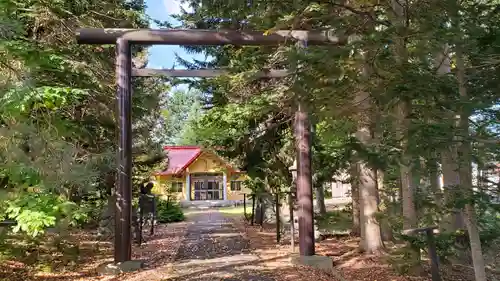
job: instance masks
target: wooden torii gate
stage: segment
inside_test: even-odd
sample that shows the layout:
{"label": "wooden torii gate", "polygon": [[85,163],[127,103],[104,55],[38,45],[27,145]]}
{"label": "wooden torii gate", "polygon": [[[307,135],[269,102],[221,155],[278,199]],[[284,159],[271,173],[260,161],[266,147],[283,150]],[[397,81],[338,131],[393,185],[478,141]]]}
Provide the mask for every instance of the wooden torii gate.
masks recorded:
{"label": "wooden torii gate", "polygon": [[[135,44],[150,45],[241,45],[268,46],[277,45],[289,42],[312,45],[341,45],[347,43],[348,37],[336,35],[333,30],[319,31],[289,30],[277,30],[268,35],[260,31],[165,29],[99,29],[87,28],[77,30],[76,36],[78,44],[116,44],[116,67],[118,114],[119,118],[118,180],[115,193],[116,197],[114,256],[115,264],[131,260],[131,227],[132,167],[131,77],[136,76],[151,76],[160,75],[172,77],[213,77],[225,74],[224,70],[174,70],[132,69],[131,46]],[[299,208],[299,247],[300,255],[311,256],[315,254],[311,160],[310,124],[308,114],[302,101],[304,97],[299,97],[298,107],[295,116],[295,131],[297,162],[297,193]],[[269,70],[257,74],[258,77],[285,77],[289,73],[285,70]]]}

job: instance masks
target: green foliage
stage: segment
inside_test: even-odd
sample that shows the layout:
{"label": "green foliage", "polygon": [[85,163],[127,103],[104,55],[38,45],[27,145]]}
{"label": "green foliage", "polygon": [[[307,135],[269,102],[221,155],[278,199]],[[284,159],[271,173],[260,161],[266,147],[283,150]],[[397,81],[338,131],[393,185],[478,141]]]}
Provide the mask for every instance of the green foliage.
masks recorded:
{"label": "green foliage", "polygon": [[415,256],[415,252],[416,248],[409,247],[402,247],[392,251],[390,256],[388,257],[388,261],[392,267],[398,274],[403,275],[411,275],[414,268],[419,265],[419,263]]}
{"label": "green foliage", "polygon": [[88,95],[88,92],[80,89],[65,88],[59,87],[49,87],[46,86],[34,89],[27,88],[23,89],[15,88],[11,89],[2,96],[0,100],[1,104],[0,110],[5,113],[9,114],[9,113],[13,114],[17,113],[22,114],[30,113],[32,111],[37,111],[44,110],[48,113],[56,111],[61,108],[67,107],[72,104],[75,104],[80,101]]}
{"label": "green foliage", "polygon": [[201,92],[194,90],[180,90],[178,89],[166,95],[161,113],[163,118],[161,122],[161,131],[157,131],[157,136],[164,144],[175,145],[191,145],[198,144],[200,141],[196,131],[195,124],[204,114],[201,103]]}
{"label": "green foliage", "polygon": [[315,217],[318,228],[323,234],[342,234],[349,233],[352,227],[352,214],[349,209],[343,209],[338,211],[330,211],[323,215]]}
{"label": "green foliage", "polygon": [[161,145],[152,146],[151,144],[144,147],[149,151],[143,151],[143,155],[136,152],[136,156],[134,157],[133,178],[133,182],[136,187],[138,187],[148,182],[150,178],[153,173],[165,169],[168,164],[168,158]]}
{"label": "green foliage", "polygon": [[[421,238],[401,236],[405,218],[401,212],[402,207],[416,205],[418,226],[447,224],[454,209],[463,209],[466,204],[472,204],[476,213],[482,242],[490,241],[499,228],[495,220],[499,213],[492,200],[493,194],[498,198],[497,184],[476,183],[477,192],[471,192],[471,183],[461,179],[462,185],[449,187],[443,195],[434,179],[442,172],[437,164],[443,162],[441,156],[451,148],[457,148],[470,143],[473,150],[469,155],[460,151],[454,161],[463,168],[462,158],[472,159],[481,167],[499,161],[498,138],[498,83],[500,51],[498,1],[483,1],[479,4],[473,1],[458,2],[396,1],[407,14],[399,18],[395,14],[394,2],[354,1],[350,3],[298,1],[276,1],[272,2],[252,1],[252,5],[238,1],[209,1],[200,6],[197,0],[185,1],[193,7],[193,12],[177,15],[185,28],[263,30],[267,34],[280,29],[333,30],[356,34],[359,40],[342,46],[308,46],[304,50],[285,43],[277,48],[230,46],[186,47],[190,51],[204,54],[213,58],[209,63],[179,61],[189,68],[211,67],[228,69],[230,75],[213,79],[201,79],[190,84],[206,95],[205,106],[211,109],[194,124],[195,139],[208,147],[223,147],[220,152],[251,175],[254,193],[288,189],[292,186],[288,168],[294,160],[293,120],[298,99],[307,110],[315,127],[312,162],[314,184],[318,186],[358,163],[363,163],[383,176],[378,189],[380,211],[375,217],[385,223],[397,242],[408,242],[409,246],[393,256],[401,257],[403,271],[412,269],[419,262],[414,250],[425,247]],[[443,232],[437,239],[440,254],[444,259],[459,254],[461,234]],[[291,69],[294,74],[282,79],[252,79],[254,71],[271,68]],[[400,166],[407,163],[411,170],[411,184],[404,187],[414,191],[414,203],[402,197],[402,178]],[[464,56],[465,83],[461,84],[457,61],[459,52]],[[470,119],[469,130],[457,126],[457,117],[461,113],[463,121]],[[360,93],[366,93],[370,99],[367,108],[360,107]],[[442,54],[450,59],[449,73],[441,73],[440,65],[445,66]],[[359,133],[367,129],[370,140],[362,140]],[[399,111],[401,105],[407,106],[407,114],[402,117]]]}
{"label": "green foliage", "polygon": [[54,227],[58,221],[65,220],[66,224],[73,225],[80,224],[86,221],[87,217],[86,211],[73,202],[69,202],[60,197],[58,198],[48,194],[32,192],[26,192],[21,194],[15,199],[7,201],[7,206],[4,212],[6,219],[13,219],[18,223],[13,229],[14,232],[22,231],[31,236],[35,237],[42,234],[46,228]]}
{"label": "green foliage", "polygon": [[[131,27],[147,27],[143,1],[50,1],[0,1],[0,185],[2,200],[0,204],[0,217],[17,221],[14,231],[38,237],[48,228],[75,227],[99,218],[100,210],[114,185],[117,126],[115,115],[114,62],[109,58],[115,55],[114,46],[99,46],[77,45],[74,38],[75,28],[112,26]],[[134,146],[134,178],[142,180],[165,159],[159,144],[152,141],[152,130],[158,122],[161,96],[165,89],[164,80],[157,78],[147,78],[134,81],[133,109]],[[134,48],[134,64],[141,64],[146,50],[142,47]]]}
{"label": "green foliage", "polygon": [[178,203],[169,201],[167,200],[159,200],[157,206],[157,219],[160,223],[164,223],[179,222],[184,220],[185,218],[184,213],[181,207]]}

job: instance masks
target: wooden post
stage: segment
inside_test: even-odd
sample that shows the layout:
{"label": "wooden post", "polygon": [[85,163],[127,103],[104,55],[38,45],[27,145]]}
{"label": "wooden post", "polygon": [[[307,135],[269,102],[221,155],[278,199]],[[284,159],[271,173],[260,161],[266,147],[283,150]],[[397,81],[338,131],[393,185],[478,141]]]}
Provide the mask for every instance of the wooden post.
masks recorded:
{"label": "wooden post", "polygon": [[246,195],[244,192],[243,197],[244,213],[244,219],[247,220],[246,211]]}
{"label": "wooden post", "polygon": [[424,232],[426,232],[428,247],[428,252],[431,265],[431,271],[432,281],[441,281],[439,270],[439,260],[436,247],[434,235],[433,230],[435,229],[428,229]]}
{"label": "wooden post", "polygon": [[299,208],[299,247],[300,255],[307,256],[313,256],[315,253],[314,226],[313,207],[312,184],[311,161],[310,128],[308,116],[303,104],[299,103],[298,109],[295,115],[295,132],[297,156],[297,193]]}
{"label": "wooden post", "polygon": [[251,219],[251,223],[252,227],[254,225],[255,215],[255,194],[252,194],[252,208]]}
{"label": "wooden post", "polygon": [[279,192],[277,189],[275,196],[275,200],[276,212],[275,210],[276,216],[276,237],[277,243],[280,243],[281,238],[280,223],[280,204],[279,200],[280,200]]}
{"label": "wooden post", "polygon": [[[139,203],[139,220],[136,232],[137,238],[136,237],[137,243],[140,246],[142,243],[143,224],[144,222],[143,218],[144,214],[142,206],[141,207]],[[141,195],[142,197],[142,194]]]}
{"label": "wooden post", "polygon": [[291,225],[290,224],[291,240],[291,248],[293,254],[295,251],[295,228],[294,213],[293,194],[291,191],[289,194],[289,213]]}
{"label": "wooden post", "polygon": [[[296,94],[297,96],[297,111],[295,112],[294,133],[296,149],[297,171],[297,177],[296,181],[298,205],[299,209],[299,251],[301,256],[311,256],[315,255],[314,222],[313,199],[312,189],[311,140],[311,129],[307,105],[307,101],[300,89]],[[306,36],[296,42],[297,49],[305,49],[310,39]],[[291,68],[295,70],[300,67],[299,62]]]}
{"label": "wooden post", "polygon": [[152,197],[153,202],[153,206],[151,222],[150,234],[151,236],[154,235],[154,229],[156,217],[156,198],[153,194],[153,199]]}
{"label": "wooden post", "polygon": [[260,195],[258,200],[259,204],[258,205],[260,210],[259,215],[259,223],[261,227],[261,231],[263,231],[264,218],[263,201],[261,196]]}
{"label": "wooden post", "polygon": [[132,188],[132,130],[131,113],[132,109],[131,102],[131,49],[130,43],[126,40],[119,38],[116,42],[117,61],[116,65],[117,95],[119,127],[118,157],[118,177],[115,194],[116,198],[114,251],[114,259],[115,263],[123,262],[131,260],[131,226],[132,210],[131,206]]}
{"label": "wooden post", "polygon": [[434,230],[438,228],[437,226],[432,226],[428,227],[402,230],[404,235],[416,235],[420,233],[425,232],[428,246],[428,252],[430,261],[432,281],[441,281],[439,270],[439,261],[435,241],[434,234]]}

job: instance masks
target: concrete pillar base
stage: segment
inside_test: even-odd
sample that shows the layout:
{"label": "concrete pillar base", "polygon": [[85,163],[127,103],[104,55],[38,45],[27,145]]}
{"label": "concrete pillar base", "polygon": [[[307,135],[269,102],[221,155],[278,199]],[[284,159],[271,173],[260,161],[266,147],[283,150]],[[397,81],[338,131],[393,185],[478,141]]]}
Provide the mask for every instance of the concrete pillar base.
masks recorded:
{"label": "concrete pillar base", "polygon": [[128,261],[120,263],[115,264],[114,262],[109,262],[102,264],[97,267],[97,272],[101,275],[117,275],[126,272],[130,272],[139,270],[144,267],[144,261],[140,260],[130,260],[132,261]]}
{"label": "concrete pillar base", "polygon": [[310,266],[321,270],[325,272],[335,278],[335,280],[344,281],[349,281],[343,277],[341,273],[337,271],[334,267],[333,261],[331,257],[314,255],[315,256],[301,256],[298,254],[292,254],[291,259],[291,263],[294,265]]}
{"label": "concrete pillar base", "polygon": [[294,265],[304,265],[309,266],[323,270],[329,273],[331,273],[334,268],[333,263],[332,257],[314,255],[312,256],[302,256],[298,254],[293,254],[291,257],[291,263]]}

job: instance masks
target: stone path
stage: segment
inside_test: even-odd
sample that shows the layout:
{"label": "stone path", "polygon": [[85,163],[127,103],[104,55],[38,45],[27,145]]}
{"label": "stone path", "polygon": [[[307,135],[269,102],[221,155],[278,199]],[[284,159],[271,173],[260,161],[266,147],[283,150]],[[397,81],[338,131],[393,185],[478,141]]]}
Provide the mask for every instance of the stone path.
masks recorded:
{"label": "stone path", "polygon": [[180,247],[175,262],[172,267],[171,278],[166,279],[172,281],[198,281],[213,280],[236,281],[275,281],[272,271],[265,267],[259,257],[249,252],[249,243],[234,227],[231,222],[221,214],[215,210],[206,210],[199,213],[191,214],[189,217],[190,223],[187,229],[187,234]]}

